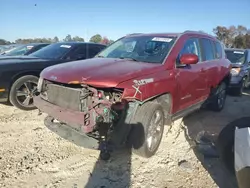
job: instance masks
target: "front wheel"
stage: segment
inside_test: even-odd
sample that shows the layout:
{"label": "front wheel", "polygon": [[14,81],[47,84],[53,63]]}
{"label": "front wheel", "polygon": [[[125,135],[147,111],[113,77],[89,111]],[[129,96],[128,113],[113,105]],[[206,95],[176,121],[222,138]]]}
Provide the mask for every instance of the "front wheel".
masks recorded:
{"label": "front wheel", "polygon": [[132,146],[133,152],[138,155],[144,157],[148,158],[154,155],[158,149],[159,146],[162,139],[162,137],[164,130],[164,125],[165,121],[164,112],[160,104],[152,102],[147,102],[138,108],[136,113],[133,119],[133,123],[131,132],[129,138],[129,142]]}
{"label": "front wheel", "polygon": [[31,110],[36,109],[33,102],[33,94],[37,87],[38,79],[36,76],[30,75],[25,76],[21,77],[14,82],[10,90],[9,98],[12,105],[20,109],[25,110]]}

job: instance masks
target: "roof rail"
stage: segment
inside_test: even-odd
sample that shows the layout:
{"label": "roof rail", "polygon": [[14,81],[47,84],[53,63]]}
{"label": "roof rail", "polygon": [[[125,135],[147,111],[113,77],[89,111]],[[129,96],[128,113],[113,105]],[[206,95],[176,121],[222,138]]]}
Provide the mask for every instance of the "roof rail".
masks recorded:
{"label": "roof rail", "polygon": [[203,31],[195,31],[191,30],[187,30],[183,32],[186,33],[199,33],[208,34]]}

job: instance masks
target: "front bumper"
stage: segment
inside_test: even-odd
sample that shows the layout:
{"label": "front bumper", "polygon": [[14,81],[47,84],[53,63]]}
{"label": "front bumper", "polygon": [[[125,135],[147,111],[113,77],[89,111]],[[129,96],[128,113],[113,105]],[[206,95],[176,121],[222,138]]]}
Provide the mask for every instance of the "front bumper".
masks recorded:
{"label": "front bumper", "polygon": [[0,91],[0,102],[7,102],[8,100],[8,91]]}
{"label": "front bumper", "polygon": [[68,125],[72,128],[76,130],[84,133],[88,133],[93,131],[93,127],[94,127],[96,123],[95,119],[96,115],[96,113],[94,109],[92,109],[87,112],[74,111],[74,110],[63,108],[59,106],[55,105],[44,100],[43,100],[39,95],[34,97],[34,104],[38,109],[47,114],[48,114],[55,119]]}
{"label": "front bumper", "polygon": [[244,77],[238,76],[232,76],[230,81],[229,88],[236,88],[241,87],[242,79]]}

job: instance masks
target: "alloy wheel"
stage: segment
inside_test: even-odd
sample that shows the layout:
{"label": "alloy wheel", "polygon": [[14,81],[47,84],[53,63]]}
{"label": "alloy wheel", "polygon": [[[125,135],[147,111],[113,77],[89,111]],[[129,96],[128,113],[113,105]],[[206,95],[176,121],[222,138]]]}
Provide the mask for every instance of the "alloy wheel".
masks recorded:
{"label": "alloy wheel", "polygon": [[26,81],[28,82],[24,82],[19,88],[16,88],[16,98],[19,104],[25,107],[32,107],[34,106],[33,101],[33,96],[35,91],[37,87],[37,83],[32,81]]}
{"label": "alloy wheel", "polygon": [[148,150],[152,152],[156,149],[159,144],[163,132],[164,122],[164,118],[162,113],[158,110],[153,114],[153,115],[150,122],[146,139]]}

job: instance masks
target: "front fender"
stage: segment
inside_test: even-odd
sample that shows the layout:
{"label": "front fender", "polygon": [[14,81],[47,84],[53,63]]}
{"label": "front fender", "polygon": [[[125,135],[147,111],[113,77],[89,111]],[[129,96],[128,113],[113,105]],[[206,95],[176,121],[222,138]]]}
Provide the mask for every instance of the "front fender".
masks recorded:
{"label": "front fender", "polygon": [[166,70],[167,71],[158,72],[153,74],[147,75],[142,76],[137,78],[120,83],[117,87],[118,88],[124,88],[124,91],[122,97],[124,99],[131,100],[135,99],[140,101],[142,102],[150,99],[155,97],[156,96],[166,93],[174,93],[175,88],[176,86],[174,77],[174,73],[175,72]]}

